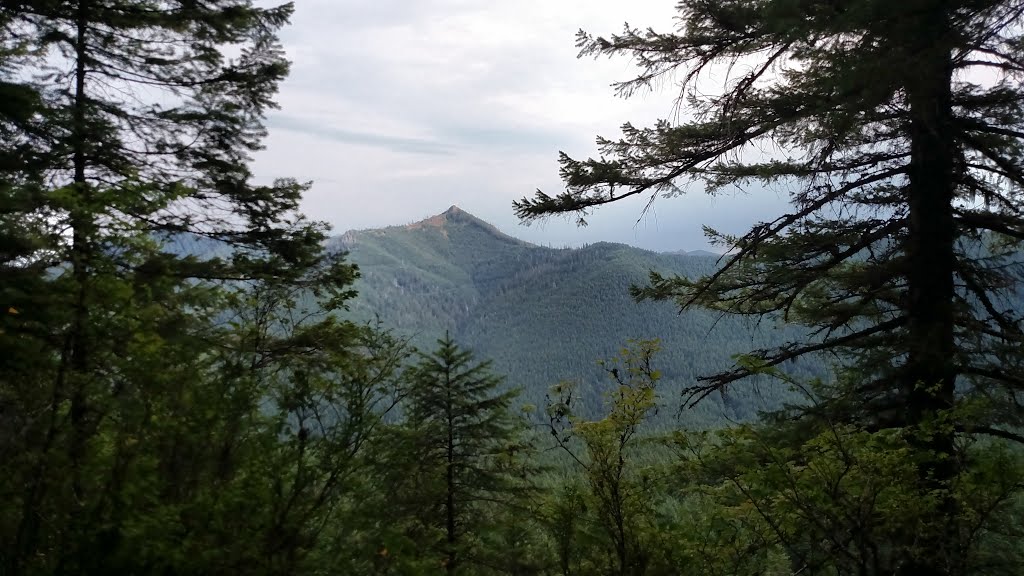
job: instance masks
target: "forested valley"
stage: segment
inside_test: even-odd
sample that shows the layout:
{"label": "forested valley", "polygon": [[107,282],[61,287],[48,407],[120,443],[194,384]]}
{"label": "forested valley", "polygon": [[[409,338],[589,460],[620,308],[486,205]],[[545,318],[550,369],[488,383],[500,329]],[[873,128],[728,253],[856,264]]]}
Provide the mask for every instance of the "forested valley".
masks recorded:
{"label": "forested valley", "polygon": [[[697,188],[712,195],[733,187],[773,186],[787,190],[788,211],[767,216],[740,235],[704,230],[720,255],[659,253],[607,242],[562,249],[527,244],[455,206],[424,221],[341,234],[303,213],[304,175],[258,184],[250,164],[267,136],[266,120],[291,67],[280,38],[297,6],[238,0],[4,0],[0,16],[0,574],[491,575],[1010,575],[1024,573],[1024,257],[1024,69],[1023,2],[1007,0],[682,0],[664,31],[630,28],[611,36],[578,35],[580,56],[628,56],[640,73],[614,86],[621,97],[671,86],[684,113],[598,141],[595,158],[558,157],[564,190],[509,202],[524,223],[568,215],[582,224],[605,205],[636,199],[639,211]],[[716,66],[731,70],[720,92],[708,92],[699,79]]]}

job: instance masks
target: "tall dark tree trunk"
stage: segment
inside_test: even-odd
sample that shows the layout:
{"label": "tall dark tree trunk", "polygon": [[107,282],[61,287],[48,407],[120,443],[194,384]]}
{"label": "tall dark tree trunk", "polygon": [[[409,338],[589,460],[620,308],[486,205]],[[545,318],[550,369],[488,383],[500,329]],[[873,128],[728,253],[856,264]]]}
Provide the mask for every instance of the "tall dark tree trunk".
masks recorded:
{"label": "tall dark tree trunk", "polygon": [[[69,366],[69,370],[61,369],[67,381],[59,386],[68,388],[70,426],[68,432],[68,455],[70,467],[71,508],[72,518],[65,530],[57,572],[77,569],[65,563],[72,558],[81,558],[80,549],[85,543],[78,541],[87,518],[83,504],[90,501],[83,478],[83,465],[86,458],[87,446],[91,433],[91,415],[87,388],[89,364],[87,336],[88,310],[87,298],[94,227],[91,193],[87,177],[88,156],[90,136],[87,116],[88,99],[86,87],[89,54],[90,0],[79,0],[75,22],[75,81],[71,138],[74,202],[70,210],[72,241],[70,261],[76,293],[65,361]],[[94,563],[100,562],[98,558],[92,558]]]}
{"label": "tall dark tree trunk", "polygon": [[71,264],[77,292],[70,338],[70,358],[72,381],[70,413],[72,427],[71,431],[70,456],[72,467],[72,485],[76,497],[81,499],[81,463],[86,435],[84,429],[88,413],[87,398],[82,377],[88,366],[87,347],[84,336],[87,314],[86,294],[89,274],[91,223],[92,219],[89,213],[90,194],[86,175],[88,130],[86,123],[86,80],[88,51],[87,36],[89,23],[88,0],[80,0],[77,19],[75,90],[73,128],[73,177],[76,204],[71,215],[73,240]]}
{"label": "tall dark tree trunk", "polygon": [[457,542],[456,507],[455,498],[456,484],[455,479],[454,424],[454,413],[451,395],[452,386],[450,373],[445,373],[446,383],[445,388],[447,393],[446,412],[447,438],[446,451],[446,501],[445,505],[446,521],[446,537],[447,547],[446,570],[449,575],[456,574],[458,560],[456,548]]}
{"label": "tall dark tree trunk", "polygon": [[88,412],[86,393],[82,376],[88,364],[84,335],[87,318],[86,298],[91,221],[88,210],[87,156],[88,136],[86,102],[86,81],[90,9],[89,0],[81,0],[77,5],[74,47],[75,55],[73,116],[70,134],[72,154],[72,181],[75,203],[70,210],[72,245],[69,259],[75,288],[71,322],[64,336],[49,407],[50,415],[46,433],[35,457],[36,461],[30,483],[26,489],[15,544],[15,552],[6,565],[6,571],[13,575],[22,573],[24,562],[38,551],[39,507],[46,497],[51,451],[59,435],[61,404],[67,399],[71,400],[69,413],[71,425],[68,448],[68,454],[71,466],[71,501],[83,502],[81,473],[86,437],[84,430]]}
{"label": "tall dark tree trunk", "polygon": [[928,21],[916,23],[920,49],[907,55],[916,75],[908,82],[906,93],[910,109],[910,137],[911,157],[907,195],[909,204],[908,271],[908,352],[900,384],[905,402],[905,420],[920,455],[919,474],[922,491],[943,494],[926,537],[916,554],[902,566],[901,574],[953,574],[956,561],[955,502],[947,490],[957,473],[953,432],[934,428],[936,417],[953,406],[956,375],[954,330],[955,225],[952,205],[957,174],[956,148],[953,128],[951,91],[952,71],[951,50],[942,48],[949,33],[945,13],[932,9]]}

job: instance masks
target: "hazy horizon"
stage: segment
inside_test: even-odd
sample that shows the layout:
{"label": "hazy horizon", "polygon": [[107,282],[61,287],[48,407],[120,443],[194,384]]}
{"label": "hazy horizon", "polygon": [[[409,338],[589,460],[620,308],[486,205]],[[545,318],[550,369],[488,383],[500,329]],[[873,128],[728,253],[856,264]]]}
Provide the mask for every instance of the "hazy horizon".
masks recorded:
{"label": "hazy horizon", "polygon": [[707,249],[701,226],[708,225],[732,233],[745,232],[756,219],[775,216],[784,205],[784,194],[756,189],[711,199],[696,188],[682,198],[658,198],[649,213],[642,215],[648,199],[640,197],[605,208],[588,217],[589,227],[578,229],[570,216],[523,227],[513,216],[512,202],[541,189],[552,194],[562,191],[556,158],[560,149],[578,158],[595,155],[594,136],[618,137],[620,124],[628,121],[641,126],[672,115],[675,92],[672,88],[626,100],[614,97],[610,83],[632,77],[637,69],[626,59],[576,59],[575,34],[581,28],[598,35],[618,32],[624,24],[666,30],[673,28],[674,2],[663,0],[640,0],[627,4],[606,0],[568,0],[558,3],[528,0],[513,5],[471,0],[424,0],[415,3],[381,0],[370,5],[357,0],[301,0],[281,42],[294,65],[277,98],[282,108],[268,114],[266,149],[257,154],[252,165],[256,178],[264,182],[283,176],[314,182],[301,207],[311,217],[331,223],[338,233],[424,219],[456,204],[514,236],[537,244],[578,245],[600,241],[620,242],[652,250]]}

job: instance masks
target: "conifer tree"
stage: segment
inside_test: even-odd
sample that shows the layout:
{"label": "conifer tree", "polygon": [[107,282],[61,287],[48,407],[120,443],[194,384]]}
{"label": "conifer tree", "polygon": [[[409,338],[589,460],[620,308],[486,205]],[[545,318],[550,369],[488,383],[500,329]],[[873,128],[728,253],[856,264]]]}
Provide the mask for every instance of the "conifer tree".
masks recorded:
{"label": "conifer tree", "polygon": [[475,362],[471,351],[462,349],[447,334],[430,354],[421,354],[419,362],[411,369],[407,410],[407,423],[415,466],[415,490],[409,494],[419,507],[425,507],[423,518],[430,523],[439,522],[441,537],[437,547],[443,555],[442,563],[447,574],[474,573],[465,566],[477,556],[470,545],[474,534],[484,530],[495,506],[511,505],[523,488],[525,446],[523,440],[521,424],[510,409],[517,390],[501,390],[503,379],[490,371],[490,362]]}
{"label": "conifer tree", "polygon": [[[921,497],[941,495],[921,531],[901,543],[900,573],[963,574],[962,543],[957,531],[958,505],[950,490],[965,461],[957,451],[957,434],[984,434],[1021,441],[1010,429],[1020,424],[1021,346],[1024,342],[1018,300],[1021,276],[1019,242],[1024,236],[1022,146],[1024,142],[1020,3],[1012,0],[974,2],[941,0],[885,1],[694,0],[680,3],[677,30],[666,33],[629,28],[608,38],[579,34],[580,55],[629,55],[640,65],[638,77],[615,85],[621,96],[679,79],[678,119],[640,128],[627,123],[619,140],[598,138],[600,157],[582,160],[560,155],[564,192],[553,196],[540,192],[515,204],[517,215],[527,220],[563,213],[584,215],[594,208],[638,195],[652,202],[700,185],[711,195],[755,183],[789,190],[791,209],[736,236],[707,231],[712,240],[730,251],[719,270],[699,279],[652,276],[650,285],[635,292],[641,298],[674,299],[683,308],[702,306],[734,314],[771,315],[809,327],[809,338],[756,352],[730,370],[707,375],[688,391],[692,402],[754,373],[806,355],[827,353],[847,369],[816,414],[874,429],[899,427],[913,437]],[[701,79],[711,72],[726,79],[716,90]]]}
{"label": "conifer tree", "polygon": [[0,315],[0,449],[5,466],[0,485],[0,571],[6,573],[295,573],[345,489],[362,446],[387,405],[381,402],[401,352],[378,333],[332,317],[352,295],[356,269],[322,247],[327,225],[306,220],[297,209],[305,185],[291,180],[255,185],[247,164],[264,137],[263,119],[289,67],[276,36],[293,11],[290,4],[265,9],[248,0],[17,0],[0,4]]}

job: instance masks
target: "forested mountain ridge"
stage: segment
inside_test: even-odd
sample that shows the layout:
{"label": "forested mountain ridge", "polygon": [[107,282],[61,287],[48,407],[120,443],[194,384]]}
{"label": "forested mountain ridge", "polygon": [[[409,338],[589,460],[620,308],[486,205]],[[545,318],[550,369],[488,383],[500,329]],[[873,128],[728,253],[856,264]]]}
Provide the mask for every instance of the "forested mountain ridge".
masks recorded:
{"label": "forested mountain ridge", "polygon": [[[356,285],[359,295],[351,305],[353,314],[364,321],[378,316],[386,325],[424,347],[446,331],[481,357],[493,359],[496,371],[508,376],[508,384],[523,387],[526,402],[543,403],[547,388],[561,379],[581,380],[586,391],[583,402],[589,412],[600,407],[600,392],[610,381],[595,361],[612,355],[626,339],[660,338],[665,346],[655,362],[664,375],[663,395],[673,405],[678,390],[693,383],[696,376],[729,367],[733,354],[793,337],[788,328],[705,312],[676,313],[671,303],[634,302],[628,287],[646,282],[649,270],[692,277],[712,271],[718,257],[712,256],[657,253],[621,244],[602,242],[578,248],[555,249],[534,245],[501,233],[496,227],[454,206],[443,213],[410,225],[348,232],[331,240],[331,248],[349,251],[349,260],[360,267],[361,277]],[[719,424],[725,419],[747,419],[789,394],[778,387],[743,387],[725,396],[712,398],[695,412],[684,413],[684,422],[696,425]],[[676,414],[671,404],[662,417]]]}

